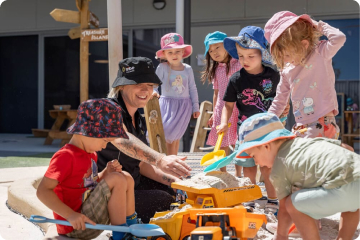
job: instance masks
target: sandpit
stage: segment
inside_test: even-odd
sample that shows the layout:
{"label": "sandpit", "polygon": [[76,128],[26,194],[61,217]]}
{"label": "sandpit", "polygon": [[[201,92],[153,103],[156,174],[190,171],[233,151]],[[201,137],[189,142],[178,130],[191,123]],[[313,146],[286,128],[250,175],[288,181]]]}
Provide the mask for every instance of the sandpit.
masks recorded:
{"label": "sandpit", "polygon": [[238,178],[226,172],[216,171],[212,171],[214,172],[204,173],[199,173],[188,179],[177,182],[185,186],[192,187],[200,189],[213,187],[214,188],[221,189],[237,187],[247,186],[252,184],[249,178]]}

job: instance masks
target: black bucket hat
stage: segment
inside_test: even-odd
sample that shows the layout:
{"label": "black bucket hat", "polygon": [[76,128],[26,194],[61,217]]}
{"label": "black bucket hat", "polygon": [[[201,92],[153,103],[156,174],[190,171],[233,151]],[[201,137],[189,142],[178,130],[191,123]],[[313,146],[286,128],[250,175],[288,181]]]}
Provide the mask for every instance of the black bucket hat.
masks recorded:
{"label": "black bucket hat", "polygon": [[118,87],[116,86],[133,85],[143,83],[152,83],[156,84],[161,85],[162,83],[159,78],[155,73],[155,69],[152,62],[149,58],[143,57],[131,57],[121,60],[119,63],[119,68],[118,72],[117,77],[112,85],[113,88]]}

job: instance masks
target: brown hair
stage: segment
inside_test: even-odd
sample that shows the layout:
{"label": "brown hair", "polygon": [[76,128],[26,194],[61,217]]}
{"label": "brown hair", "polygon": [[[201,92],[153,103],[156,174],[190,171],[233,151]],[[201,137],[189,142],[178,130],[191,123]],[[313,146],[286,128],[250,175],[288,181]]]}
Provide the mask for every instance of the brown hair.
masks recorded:
{"label": "brown hair", "polygon": [[[207,80],[209,84],[212,83],[212,79],[214,79],[216,70],[219,64],[218,62],[212,60],[211,56],[210,55],[208,51],[206,55],[204,61],[206,65],[205,66],[204,71],[201,72],[201,81],[204,85],[206,81]],[[230,69],[230,62],[232,58],[228,53],[226,53],[227,55],[225,60],[226,66],[226,73],[228,76]]]}
{"label": "brown hair", "polygon": [[[320,36],[322,35],[320,31],[313,27],[311,23],[303,19],[299,19],[293,24],[285,30],[273,44],[271,47],[273,59],[275,63],[279,69],[283,69],[285,65],[283,59],[284,51],[290,52],[295,58],[300,60],[300,64],[304,64],[305,57],[314,50],[316,46],[319,41]],[[301,43],[302,40],[307,40],[309,43],[309,47],[305,48]]]}

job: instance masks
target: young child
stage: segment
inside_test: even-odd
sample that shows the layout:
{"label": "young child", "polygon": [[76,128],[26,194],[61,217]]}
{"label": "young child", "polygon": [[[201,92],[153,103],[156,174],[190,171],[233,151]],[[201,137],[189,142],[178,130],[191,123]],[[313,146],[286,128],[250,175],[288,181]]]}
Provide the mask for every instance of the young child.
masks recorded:
{"label": "young child", "polygon": [[182,59],[189,57],[192,53],[192,46],[184,44],[182,36],[176,33],[171,33],[164,35],[161,39],[161,49],[155,53],[158,59],[166,59],[167,62],[160,63],[155,72],[163,83],[161,87],[162,90],[159,102],[161,111],[161,115],[167,144],[167,155],[177,155],[179,147],[179,142],[186,130],[190,121],[191,115],[195,118],[198,118],[200,114],[199,109],[199,103],[197,90],[192,69],[189,65],[182,63]]}
{"label": "young child", "polygon": [[[271,52],[275,62],[281,71],[281,79],[277,89],[277,93],[269,111],[279,116],[283,111],[290,96],[293,106],[293,111],[296,123],[293,127],[292,131],[298,136],[307,138],[322,137],[337,139],[339,135],[339,128],[336,124],[335,116],[338,114],[338,106],[335,88],[335,76],[332,64],[332,58],[343,45],[346,39],[345,35],[340,31],[321,21],[317,22],[313,20],[306,14],[298,16],[291,12],[287,11],[283,11],[275,14],[267,23],[265,27],[265,35],[271,46]],[[329,40],[319,41],[320,35],[325,35]]]}
{"label": "young child", "polygon": [[296,138],[296,135],[285,129],[276,115],[268,112],[254,115],[243,122],[239,131],[239,137],[240,145],[237,154],[238,158],[250,157],[254,159],[255,163],[272,169],[270,177],[280,201],[280,208],[278,214],[278,227],[274,239],[277,240],[288,239],[289,226],[294,222],[304,240],[320,240],[317,224],[313,219],[318,219],[341,212],[341,217],[339,228],[338,239],[353,239],[359,221],[360,195],[360,159],[359,155],[340,146],[340,141],[326,138],[316,138],[312,139]]}
{"label": "young child", "polygon": [[[53,210],[55,219],[70,221],[72,226],[57,225],[58,234],[64,234],[70,238],[89,239],[96,238],[103,230],[85,229],[85,223],[96,224],[106,224],[127,226],[137,222],[134,199],[134,181],[130,174],[122,171],[122,167],[116,159],[108,163],[106,168],[102,172],[98,173],[96,152],[105,148],[107,143],[117,138],[128,138],[123,128],[121,108],[108,99],[93,99],[81,103],[78,109],[76,122],[66,131],[73,135],[69,143],[56,152],[52,158],[49,166],[37,190],[37,196],[46,206]],[[123,239],[125,233],[119,232],[113,232],[113,240]]]}
{"label": "young child", "polygon": [[[271,64],[272,61],[271,56],[267,48],[268,44],[264,36],[264,32],[261,28],[253,26],[247,26],[241,30],[238,36],[225,38],[224,43],[224,47],[233,58],[238,59],[243,68],[231,77],[224,96],[225,106],[222,113],[220,126],[217,133],[223,132],[227,133],[228,127],[228,122],[234,107],[235,102],[239,111],[238,122],[238,127],[240,127],[243,121],[249,117],[257,113],[266,112],[275,96],[276,92],[276,87],[279,82],[280,77],[277,71],[262,64]],[[268,196],[268,202],[265,211],[270,211],[276,214],[278,207],[278,203],[275,191],[269,179],[271,169],[265,168],[261,168],[261,173],[263,177]],[[252,159],[245,161],[235,160],[235,163],[243,167],[244,176],[249,177],[252,183],[256,184],[256,177],[257,167]],[[249,206],[254,207],[254,202],[250,202]]]}
{"label": "young child", "polygon": [[[222,110],[225,104],[223,97],[230,78],[233,74],[241,69],[241,66],[238,60],[231,57],[224,48],[223,40],[228,36],[226,34],[218,31],[207,34],[204,42],[205,46],[205,57],[206,65],[205,69],[202,73],[201,80],[204,84],[207,81],[213,84],[214,93],[213,96],[213,114],[207,124],[212,127],[208,137],[207,144],[213,146],[215,146],[218,137],[216,128],[221,122],[221,116]],[[237,138],[237,121],[239,112],[237,108],[234,108],[229,121],[231,125],[227,134],[223,136],[221,147],[221,149],[225,151],[228,156],[230,152],[229,145],[235,146]],[[241,173],[242,167],[235,164],[236,176],[241,177]],[[226,171],[226,166],[220,170]]]}

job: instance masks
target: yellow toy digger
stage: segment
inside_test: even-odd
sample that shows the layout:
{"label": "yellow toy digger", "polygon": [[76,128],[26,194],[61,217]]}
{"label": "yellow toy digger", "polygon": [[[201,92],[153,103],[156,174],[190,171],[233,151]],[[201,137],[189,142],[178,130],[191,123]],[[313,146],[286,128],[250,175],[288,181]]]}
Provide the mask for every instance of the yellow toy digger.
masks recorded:
{"label": "yellow toy digger", "polygon": [[182,185],[181,182],[172,183],[172,188],[179,189],[187,192],[188,197],[185,202],[191,205],[191,207],[184,207],[186,204],[181,204],[175,212],[170,211],[160,212],[156,213],[149,223],[156,224],[162,228],[166,234],[165,236],[156,236],[149,238],[152,240],[187,240],[224,239],[238,239],[243,240],[255,237],[258,230],[264,222],[266,224],[266,216],[262,214],[249,213],[244,207],[239,204],[250,201],[263,197],[260,188],[256,185],[252,185],[241,187],[218,189],[210,187],[202,188],[190,187]]}

